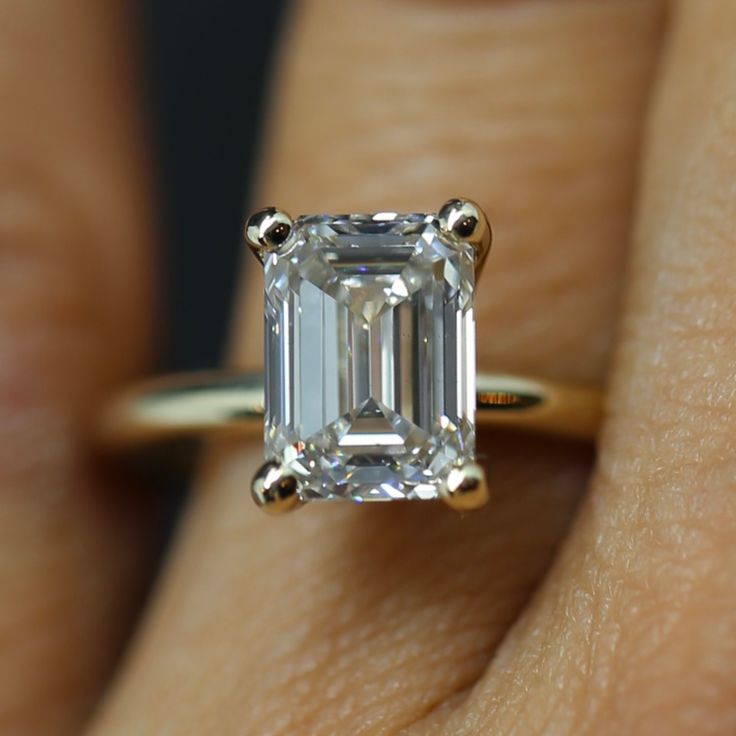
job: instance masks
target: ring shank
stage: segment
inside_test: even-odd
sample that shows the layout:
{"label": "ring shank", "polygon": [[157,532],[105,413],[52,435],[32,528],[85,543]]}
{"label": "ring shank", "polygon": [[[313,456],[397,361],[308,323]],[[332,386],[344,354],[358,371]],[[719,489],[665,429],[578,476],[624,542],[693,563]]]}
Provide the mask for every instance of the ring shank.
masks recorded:
{"label": "ring shank", "polygon": [[[103,446],[112,449],[124,449],[171,439],[201,436],[232,436],[259,439],[263,437],[263,379],[261,374],[201,372],[153,379],[133,387],[111,401],[103,411],[98,432]],[[508,427],[590,441],[595,437],[602,416],[602,393],[596,388],[502,374],[481,373],[477,377],[477,427]]]}

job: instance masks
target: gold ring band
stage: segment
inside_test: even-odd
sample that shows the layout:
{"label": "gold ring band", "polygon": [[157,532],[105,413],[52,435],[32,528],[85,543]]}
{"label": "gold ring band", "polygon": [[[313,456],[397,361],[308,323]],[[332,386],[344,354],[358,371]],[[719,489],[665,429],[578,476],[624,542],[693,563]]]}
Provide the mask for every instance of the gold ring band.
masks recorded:
{"label": "gold ring band", "polygon": [[[262,437],[264,409],[263,378],[261,374],[229,373],[224,371],[183,374],[154,379],[132,387],[110,402],[101,416],[100,436],[105,446],[119,450],[175,438],[203,436],[233,436],[257,439]],[[543,379],[501,374],[481,373],[477,376],[477,423],[479,427],[507,427],[589,441],[595,437],[602,413],[602,392],[598,388],[557,382]]]}

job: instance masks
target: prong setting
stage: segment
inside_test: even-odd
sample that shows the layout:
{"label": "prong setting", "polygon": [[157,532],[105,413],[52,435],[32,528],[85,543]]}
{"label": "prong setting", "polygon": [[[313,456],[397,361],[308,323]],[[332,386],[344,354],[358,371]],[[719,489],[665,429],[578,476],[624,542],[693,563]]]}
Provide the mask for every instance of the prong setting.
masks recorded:
{"label": "prong setting", "polygon": [[483,469],[478,463],[470,462],[461,466],[455,467],[449,472],[441,494],[444,501],[448,506],[458,511],[466,511],[478,509],[486,504],[489,499],[489,492]]}
{"label": "prong setting", "polygon": [[289,238],[293,229],[293,222],[291,217],[286,213],[274,207],[267,207],[255,213],[248,219],[244,233],[245,239],[252,252],[263,262],[268,253],[278,250]]}
{"label": "prong setting", "polygon": [[274,515],[280,515],[293,510],[301,505],[299,482],[296,476],[277,462],[269,460],[256,472],[251,485],[251,491],[253,499],[257,506],[267,513]]}
{"label": "prong setting", "polygon": [[438,216],[441,227],[447,232],[452,233],[460,239],[471,244],[475,252],[476,275],[480,273],[491,247],[492,235],[490,225],[481,207],[472,200],[456,198],[448,201],[439,209]]}

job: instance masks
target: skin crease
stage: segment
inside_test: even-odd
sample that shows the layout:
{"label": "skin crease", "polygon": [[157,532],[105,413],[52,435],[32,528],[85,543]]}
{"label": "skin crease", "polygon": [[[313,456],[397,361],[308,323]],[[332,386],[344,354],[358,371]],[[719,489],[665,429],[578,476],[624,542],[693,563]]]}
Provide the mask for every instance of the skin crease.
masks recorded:
{"label": "skin crease", "polygon": [[24,0],[0,1],[0,314],[0,703],[0,734],[78,734],[112,670],[141,597],[150,564],[148,509],[124,483],[93,466],[83,448],[86,418],[101,396],[142,370],[148,351],[151,293],[149,281],[151,245],[140,131],[132,112],[131,69],[123,62],[130,45],[126,21],[117,8],[92,0],[74,0],[61,4]]}

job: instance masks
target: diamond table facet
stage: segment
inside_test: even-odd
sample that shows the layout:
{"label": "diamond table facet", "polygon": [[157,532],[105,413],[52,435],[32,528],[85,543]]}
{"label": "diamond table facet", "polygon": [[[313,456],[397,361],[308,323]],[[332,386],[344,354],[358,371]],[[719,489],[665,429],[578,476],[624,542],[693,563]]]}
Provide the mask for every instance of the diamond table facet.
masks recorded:
{"label": "diamond table facet", "polygon": [[475,402],[474,251],[469,244],[442,230],[435,215],[380,213],[372,215],[313,216],[297,219],[288,242],[265,258],[265,311],[266,403],[265,442],[267,456],[284,464],[299,478],[304,499],[345,498],[357,501],[437,498],[450,470],[475,457]]}

